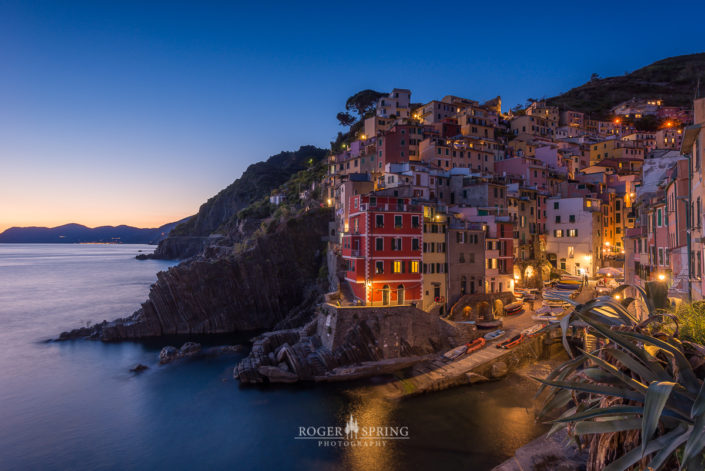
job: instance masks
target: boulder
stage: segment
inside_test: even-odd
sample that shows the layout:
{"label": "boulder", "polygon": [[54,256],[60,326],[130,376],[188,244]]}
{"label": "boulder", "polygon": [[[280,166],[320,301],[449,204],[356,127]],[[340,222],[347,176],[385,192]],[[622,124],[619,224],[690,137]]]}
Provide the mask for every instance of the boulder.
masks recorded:
{"label": "boulder", "polygon": [[130,372],[133,372],[138,373],[148,369],[149,367],[145,365],[140,363],[130,369]]}
{"label": "boulder", "polygon": [[199,343],[191,342],[187,342],[182,345],[179,351],[179,356],[190,356],[195,354],[201,351],[201,346]]}
{"label": "boulder", "polygon": [[173,346],[165,346],[160,352],[159,357],[160,363],[164,364],[169,362],[177,358],[179,354],[179,350]]}
{"label": "boulder", "polygon": [[268,366],[259,366],[257,370],[259,374],[267,378],[269,382],[276,383],[293,383],[298,381],[299,379],[298,375],[281,369],[274,366]]}
{"label": "boulder", "polygon": [[504,377],[508,372],[508,368],[507,364],[502,361],[498,361],[491,366],[490,375],[492,378],[497,379]]}

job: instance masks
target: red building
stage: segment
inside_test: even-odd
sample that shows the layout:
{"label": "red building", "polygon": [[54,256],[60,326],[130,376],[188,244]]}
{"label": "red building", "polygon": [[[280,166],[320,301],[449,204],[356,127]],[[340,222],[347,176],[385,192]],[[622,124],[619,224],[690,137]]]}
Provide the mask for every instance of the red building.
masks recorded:
{"label": "red building", "polygon": [[421,272],[422,250],[422,231],[423,217],[421,205],[413,205],[410,198],[399,198],[370,195],[354,195],[350,200],[350,211],[343,239],[342,255],[346,265],[345,279],[349,284],[355,297],[366,305],[408,304],[422,301],[422,276]]}

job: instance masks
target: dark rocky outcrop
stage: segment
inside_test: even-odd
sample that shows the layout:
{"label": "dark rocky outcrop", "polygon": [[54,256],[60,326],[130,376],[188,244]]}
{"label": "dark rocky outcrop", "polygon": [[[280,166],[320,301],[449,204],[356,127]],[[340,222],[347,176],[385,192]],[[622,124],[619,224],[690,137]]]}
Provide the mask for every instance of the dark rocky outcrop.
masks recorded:
{"label": "dark rocky outcrop", "polygon": [[300,328],[269,332],[255,338],[249,356],[241,361],[234,370],[234,377],[245,383],[311,381],[336,381],[358,379],[371,376],[391,373],[428,359],[438,351],[471,341],[478,335],[475,327],[464,324],[455,324],[412,307],[376,308],[337,308],[324,303],[319,309],[317,318]]}
{"label": "dark rocky outcrop", "polygon": [[177,359],[197,357],[216,356],[227,354],[232,354],[243,353],[247,349],[242,345],[231,345],[203,348],[200,343],[192,342],[186,342],[179,348],[172,346],[163,347],[159,355],[160,364],[165,364]]}
{"label": "dark rocky outcrop", "polygon": [[313,314],[311,307],[319,298],[324,289],[319,282],[325,259],[327,226],[332,216],[329,209],[316,209],[280,222],[272,222],[266,233],[252,239],[247,247],[238,253],[231,247],[230,255],[213,258],[201,257],[183,263],[158,274],[158,280],[151,288],[148,300],[132,316],[61,334],[60,339],[87,338],[111,341],[168,335],[226,333],[266,329],[291,322],[290,311],[298,326]]}

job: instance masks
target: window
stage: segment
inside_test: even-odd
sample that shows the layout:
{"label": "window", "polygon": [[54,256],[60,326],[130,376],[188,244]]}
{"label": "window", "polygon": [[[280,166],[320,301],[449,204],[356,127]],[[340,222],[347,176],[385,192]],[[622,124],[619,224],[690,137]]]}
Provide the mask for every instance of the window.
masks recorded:
{"label": "window", "polygon": [[570,223],[574,223],[576,219],[575,216],[576,215],[569,215],[569,221]]}
{"label": "window", "polygon": [[402,239],[400,238],[393,238],[395,239],[391,239],[391,250],[396,251],[401,251],[402,249]]}
{"label": "window", "polygon": [[471,263],[475,263],[475,254],[473,253],[469,253],[469,262]]}
{"label": "window", "polygon": [[659,208],[657,210],[657,227],[662,227],[662,210],[663,209]]}
{"label": "window", "polygon": [[464,263],[465,261],[464,253],[462,251],[459,255],[459,263]]}
{"label": "window", "polygon": [[413,273],[419,273],[419,262],[415,260],[410,262],[410,272]]}
{"label": "window", "polygon": [[384,238],[376,238],[375,241],[375,248],[377,251],[381,251],[384,250],[383,243]]}
{"label": "window", "polygon": [[559,202],[554,202],[554,209],[559,209]]}
{"label": "window", "polygon": [[554,230],[554,237],[559,238],[563,237],[563,231],[559,229],[560,230]]}
{"label": "window", "polygon": [[412,240],[412,250],[417,251],[419,250],[419,240],[415,238],[413,239]]}
{"label": "window", "polygon": [[384,226],[384,215],[380,214],[378,214],[375,219],[376,223],[376,227],[381,228],[385,227]]}
{"label": "window", "polygon": [[395,215],[394,218],[394,224],[395,228],[401,228],[403,219],[402,215]]}
{"label": "window", "polygon": [[382,261],[376,261],[375,264],[375,273],[378,274],[383,274],[384,272],[384,262]]}
{"label": "window", "polygon": [[395,273],[402,273],[403,269],[403,261],[401,261],[395,260],[393,263],[393,268],[392,272]]}
{"label": "window", "polygon": [[414,228],[418,228],[420,224],[419,220],[419,216],[412,216],[412,227]]}
{"label": "window", "polygon": [[561,223],[561,217],[560,215],[556,215],[555,218],[555,222],[557,223]]}
{"label": "window", "polygon": [[567,232],[567,237],[577,237],[578,232],[577,229],[569,229]]}

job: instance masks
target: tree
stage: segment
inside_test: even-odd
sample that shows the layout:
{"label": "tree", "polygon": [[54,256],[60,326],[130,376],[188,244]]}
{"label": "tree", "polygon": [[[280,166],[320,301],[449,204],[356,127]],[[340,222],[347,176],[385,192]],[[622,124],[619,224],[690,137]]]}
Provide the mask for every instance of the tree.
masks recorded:
{"label": "tree", "polygon": [[353,124],[356,120],[354,116],[347,112],[339,112],[336,116],[341,126],[349,126]]}
{"label": "tree", "polygon": [[346,110],[356,112],[361,117],[375,108],[377,100],[386,94],[373,90],[368,89],[360,91],[346,100]]}
{"label": "tree", "polygon": [[596,81],[600,79],[599,75],[596,73],[592,73],[591,76],[590,81]]}

